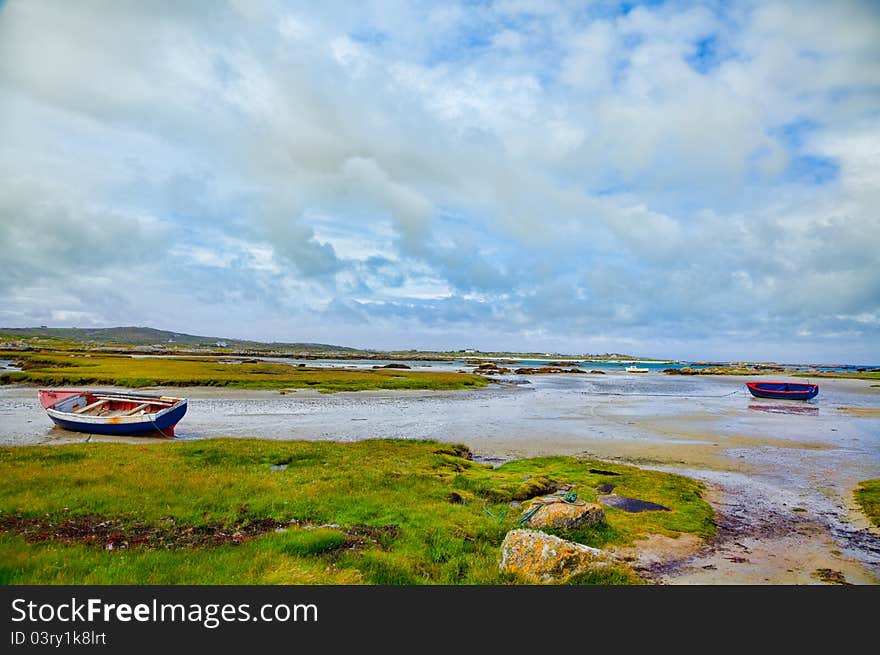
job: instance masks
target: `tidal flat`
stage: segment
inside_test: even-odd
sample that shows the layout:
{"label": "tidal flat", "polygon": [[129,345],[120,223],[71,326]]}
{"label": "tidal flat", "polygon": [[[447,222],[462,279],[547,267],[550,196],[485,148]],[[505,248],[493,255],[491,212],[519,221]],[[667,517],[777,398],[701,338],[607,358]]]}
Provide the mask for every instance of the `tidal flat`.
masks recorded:
{"label": "tidal flat", "polygon": [[[185,389],[191,409],[176,431],[181,442],[219,437],[354,442],[369,438],[428,439],[466,444],[477,460],[497,465],[517,459],[562,455],[632,464],[643,468],[686,475],[707,485],[705,497],[716,511],[717,533],[706,541],[645,538],[632,568],[646,580],[666,584],[713,583],[740,584],[811,584],[830,580],[869,584],[880,583],[880,537],[856,501],[854,491],[862,481],[876,478],[880,465],[880,390],[868,381],[846,379],[822,380],[819,397],[807,403],[758,400],[748,395],[743,384],[747,378],[608,374],[567,376],[503,376],[501,385],[462,391],[368,391],[327,395],[307,390],[281,395],[277,391],[204,388]],[[9,445],[61,444],[100,439],[52,428],[31,387],[0,387],[0,442]]]}

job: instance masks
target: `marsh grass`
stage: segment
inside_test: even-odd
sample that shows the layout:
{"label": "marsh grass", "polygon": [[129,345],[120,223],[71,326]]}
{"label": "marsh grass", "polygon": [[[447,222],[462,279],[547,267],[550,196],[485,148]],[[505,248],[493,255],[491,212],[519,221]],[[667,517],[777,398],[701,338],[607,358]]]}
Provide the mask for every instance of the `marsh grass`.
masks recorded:
{"label": "marsh grass", "polygon": [[785,375],[800,378],[839,378],[873,380],[880,380],[880,371],[873,370],[863,371],[801,371],[793,370],[775,371],[766,369],[762,370],[746,367],[710,367],[702,368],[682,367],[684,368],[671,370],[666,374],[677,375],[701,375],[705,376],[714,375],[745,376],[763,376],[768,377]]}
{"label": "marsh grass", "polygon": [[[429,441],[374,440],[352,443],[222,439],[145,445],[95,443],[0,449],[0,526],[0,583],[13,584],[503,584],[515,581],[498,573],[501,541],[522,513],[509,502],[545,488],[548,481],[572,486],[586,500],[595,500],[595,488],[612,477],[588,472],[590,468],[612,469],[617,492],[661,503],[673,511],[631,514],[607,508],[608,524],[567,536],[596,547],[628,543],[643,533],[713,535],[713,511],[701,497],[701,483],[677,475],[567,457],[550,457],[510,462],[497,468],[469,460],[467,448]],[[116,548],[108,551],[103,536],[62,540],[50,530],[35,534],[16,529],[16,521],[95,524],[102,516],[114,526]],[[582,579],[578,583],[636,583],[631,571],[614,566],[603,574]],[[135,527],[142,531],[154,526],[163,539],[126,547],[126,539]],[[228,535],[222,542],[189,541],[182,536],[206,531]]]}
{"label": "marsh grass", "polygon": [[880,380],[880,371],[873,370],[871,371],[826,371],[796,372],[792,373],[792,377],[819,378],[844,378],[853,379],[876,380]]}
{"label": "marsh grass", "polygon": [[861,482],[855,492],[855,497],[858,503],[866,515],[874,525],[880,527],[880,479],[874,479]]}
{"label": "marsh grass", "polygon": [[489,383],[484,377],[464,373],[402,370],[398,369],[356,369],[300,367],[271,362],[230,364],[221,362],[218,358],[173,358],[153,357],[135,358],[125,355],[97,355],[68,352],[9,353],[0,354],[21,363],[22,372],[6,372],[0,375],[0,384],[24,383],[53,386],[108,384],[130,387],[175,386],[214,386],[259,389],[316,389],[323,392],[374,390],[455,390],[484,387]]}

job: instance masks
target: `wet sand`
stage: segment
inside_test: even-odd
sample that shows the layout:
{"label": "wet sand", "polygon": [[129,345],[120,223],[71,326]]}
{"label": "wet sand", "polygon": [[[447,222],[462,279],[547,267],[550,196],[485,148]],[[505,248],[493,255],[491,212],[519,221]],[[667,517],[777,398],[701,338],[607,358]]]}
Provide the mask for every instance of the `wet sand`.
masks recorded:
{"label": "wet sand", "polygon": [[[854,505],[852,491],[859,481],[880,475],[880,389],[862,380],[822,379],[820,396],[809,402],[759,400],[747,395],[743,378],[608,374],[506,377],[507,382],[528,380],[531,384],[494,385],[482,390],[449,392],[364,392],[329,394],[306,391],[286,393],[206,388],[161,390],[190,398],[189,412],[176,431],[180,440],[226,436],[244,438],[356,440],[379,437],[428,438],[465,443],[479,456],[493,461],[549,454],[584,455],[676,472],[706,481],[719,521],[718,537],[710,544],[679,543],[656,538],[640,545],[635,564],[644,575],[663,584],[821,584],[819,570],[830,569],[851,583],[880,584],[880,538]],[[108,439],[53,429],[32,388],[0,387],[0,444],[22,445]]]}

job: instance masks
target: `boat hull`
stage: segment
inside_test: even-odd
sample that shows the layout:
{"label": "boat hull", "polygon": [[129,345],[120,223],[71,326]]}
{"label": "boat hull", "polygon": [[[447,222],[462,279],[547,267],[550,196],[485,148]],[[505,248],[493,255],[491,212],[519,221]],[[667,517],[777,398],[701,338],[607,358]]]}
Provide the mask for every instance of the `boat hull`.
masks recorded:
{"label": "boat hull", "polygon": [[162,432],[169,436],[173,435],[174,428],[187,412],[186,402],[151,420],[142,420],[127,422],[114,422],[112,417],[104,422],[87,422],[69,415],[59,416],[60,413],[50,413],[49,416],[56,425],[64,429],[95,434],[126,436],[131,436]]}
{"label": "boat hull", "polygon": [[817,384],[788,383],[782,382],[753,382],[745,384],[752,395],[761,398],[797,400],[808,400],[816,396],[820,390]]}

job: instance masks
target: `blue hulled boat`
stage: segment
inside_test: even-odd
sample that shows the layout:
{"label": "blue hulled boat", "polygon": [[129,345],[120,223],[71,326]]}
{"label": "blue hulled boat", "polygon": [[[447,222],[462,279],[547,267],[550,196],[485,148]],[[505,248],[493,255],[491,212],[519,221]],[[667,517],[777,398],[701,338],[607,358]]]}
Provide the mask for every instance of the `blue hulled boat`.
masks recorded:
{"label": "blue hulled boat", "polygon": [[155,433],[173,437],[175,427],[187,411],[187,399],[129,393],[95,391],[39,390],[40,400],[48,415],[56,425],[65,429],[96,434],[128,436]]}
{"label": "blue hulled boat", "polygon": [[746,385],[752,395],[760,398],[808,400],[816,396],[819,391],[818,384],[778,382],[748,382]]}

